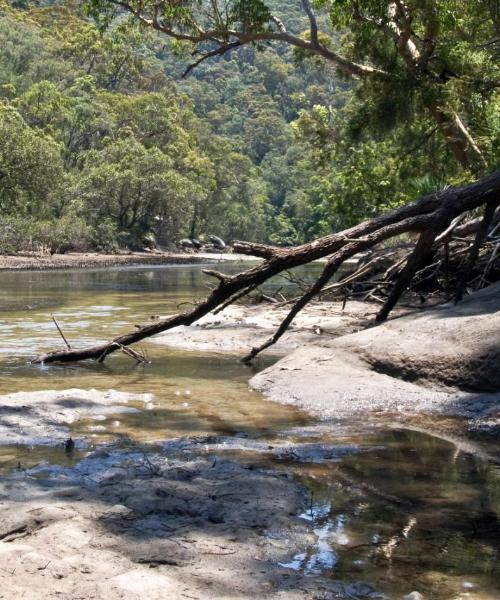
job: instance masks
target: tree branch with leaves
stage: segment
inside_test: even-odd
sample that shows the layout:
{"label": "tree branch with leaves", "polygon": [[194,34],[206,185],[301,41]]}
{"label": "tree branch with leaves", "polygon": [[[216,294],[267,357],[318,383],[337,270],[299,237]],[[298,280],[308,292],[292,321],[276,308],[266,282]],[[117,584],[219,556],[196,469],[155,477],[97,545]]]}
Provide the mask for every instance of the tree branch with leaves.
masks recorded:
{"label": "tree branch with leaves", "polygon": [[[481,176],[491,164],[491,158],[485,155],[465,113],[464,88],[477,85],[477,65],[484,71],[479,77],[490,83],[483,92],[484,99],[495,92],[491,82],[500,81],[499,63],[492,58],[499,44],[489,44],[498,28],[498,16],[484,0],[472,3],[450,0],[438,4],[429,0],[402,0],[382,2],[378,0],[335,2],[331,0],[297,0],[310,27],[305,32],[292,32],[282,17],[274,13],[272,0],[231,0],[203,2],[168,0],[88,0],[89,12],[103,24],[109,23],[119,12],[128,13],[145,26],[153,29],[178,42],[191,45],[191,52],[196,59],[186,70],[185,75],[206,60],[231,52],[247,45],[288,44],[302,56],[316,56],[331,64],[342,74],[360,85],[376,80],[382,89],[386,86],[399,87],[401,96],[406,94],[414,112],[425,111],[437,126],[450,152],[463,168]],[[374,86],[366,87],[366,94],[373,93]],[[480,50],[477,45],[484,42]],[[346,40],[339,42],[340,36]]]}

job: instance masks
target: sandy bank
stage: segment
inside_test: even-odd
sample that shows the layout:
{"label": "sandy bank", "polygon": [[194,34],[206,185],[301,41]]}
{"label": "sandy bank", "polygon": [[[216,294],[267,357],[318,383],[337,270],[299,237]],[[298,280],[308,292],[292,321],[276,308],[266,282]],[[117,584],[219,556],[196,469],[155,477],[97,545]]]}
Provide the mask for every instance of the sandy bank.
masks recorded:
{"label": "sandy bank", "polygon": [[[251,306],[232,305],[217,315],[209,314],[189,327],[181,326],[156,336],[150,341],[160,344],[188,350],[245,353],[252,347],[265,341],[274,331],[289,310],[287,306],[268,304],[260,304]],[[267,353],[277,355],[282,355],[291,350],[306,345],[321,345],[328,340],[332,340],[340,336],[360,330],[373,320],[377,310],[377,306],[359,302],[350,302],[343,311],[340,303],[322,303],[312,304],[299,314],[287,332]]]}
{"label": "sandy bank", "polygon": [[225,459],[187,454],[181,457],[156,455],[138,448],[129,452],[99,451],[72,467],[40,466],[29,471],[17,473],[0,481],[1,522],[0,527],[0,584],[9,599],[42,600],[50,598],[105,598],[109,600],[220,599],[271,599],[304,600],[314,598],[385,598],[369,585],[359,582],[341,583],[319,575],[306,576],[279,565],[316,540],[311,523],[299,516],[306,506],[306,490],[289,476],[244,466]]}
{"label": "sandy bank", "polygon": [[0,255],[0,271],[35,270],[49,270],[83,268],[96,268],[121,266],[156,265],[189,264],[206,262],[259,260],[248,256],[229,253],[209,253],[201,252],[183,253],[161,252],[156,253],[133,252],[126,254],[74,253],[47,255],[39,255],[27,253],[16,255]]}
{"label": "sandy bank", "polygon": [[333,340],[321,337],[321,343],[299,348],[251,380],[251,385],[276,401],[295,404],[322,418],[334,418],[373,413],[424,413],[461,416],[471,420],[474,428],[500,429],[500,392],[500,372],[498,368],[500,357],[500,283],[470,296],[457,306],[445,305],[420,313],[393,319],[385,324]]}

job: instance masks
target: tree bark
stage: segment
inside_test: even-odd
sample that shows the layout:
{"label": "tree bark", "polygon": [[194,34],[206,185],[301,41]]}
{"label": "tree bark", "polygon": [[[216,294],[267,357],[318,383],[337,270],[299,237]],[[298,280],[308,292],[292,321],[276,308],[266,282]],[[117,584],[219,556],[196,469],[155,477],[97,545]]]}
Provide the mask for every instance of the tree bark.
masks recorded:
{"label": "tree bark", "polygon": [[488,231],[494,218],[497,207],[500,202],[500,199],[497,195],[497,198],[487,203],[485,208],[484,213],[471,248],[469,254],[468,258],[461,277],[458,283],[455,298],[455,304],[462,300],[466,285],[471,275],[475,263],[478,257],[481,246],[488,234]]}
{"label": "tree bark", "polygon": [[484,170],[487,165],[483,155],[464,124],[458,115],[453,112],[449,114],[439,106],[433,104],[429,106],[429,111],[438,127],[445,142],[451,152],[455,158],[464,169],[471,169],[476,175],[480,175]]}

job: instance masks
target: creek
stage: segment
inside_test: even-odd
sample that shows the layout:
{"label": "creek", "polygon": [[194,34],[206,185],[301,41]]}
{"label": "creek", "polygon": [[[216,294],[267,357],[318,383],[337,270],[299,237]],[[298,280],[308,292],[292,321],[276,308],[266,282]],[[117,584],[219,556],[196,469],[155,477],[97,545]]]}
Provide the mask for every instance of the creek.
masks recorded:
{"label": "creek", "polygon": [[[255,368],[244,367],[233,355],[181,351],[150,343],[141,344],[152,364],[137,365],[128,357],[118,353],[103,363],[39,366],[29,364],[29,359],[62,344],[50,316],[54,314],[71,344],[87,344],[104,341],[148,319],[176,311],[178,307],[204,296],[207,291],[207,280],[198,265],[41,272],[3,272],[0,296],[0,394],[48,390],[95,389],[150,395],[150,401],[128,402],[131,411],[89,416],[72,423],[70,434],[77,444],[75,453],[69,457],[60,442],[39,444],[32,440],[25,444],[6,444],[0,447],[0,471],[3,475],[40,464],[71,467],[103,443],[125,451],[131,443],[148,443],[157,452],[179,438],[204,442],[211,453],[224,454],[244,463],[290,472],[309,489],[310,501],[299,517],[312,525],[315,541],[281,565],[314,576],[320,574],[334,579],[366,581],[391,598],[398,599],[415,589],[429,599],[468,598],[479,600],[500,599],[500,473],[497,465],[457,449],[452,443],[425,433],[371,423],[315,423],[311,417],[295,408],[270,402],[247,386],[250,376],[276,359],[263,357]],[[286,543],[286,531],[269,531],[271,543]],[[238,265],[226,264],[223,269],[237,271]]]}

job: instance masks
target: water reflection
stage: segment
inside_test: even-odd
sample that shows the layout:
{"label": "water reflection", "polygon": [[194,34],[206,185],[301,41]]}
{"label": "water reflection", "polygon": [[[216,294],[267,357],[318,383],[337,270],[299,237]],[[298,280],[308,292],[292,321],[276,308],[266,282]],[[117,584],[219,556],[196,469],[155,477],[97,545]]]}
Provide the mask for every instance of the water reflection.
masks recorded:
{"label": "water reflection", "polygon": [[304,553],[294,556],[289,566],[307,573],[322,565],[321,570],[336,579],[355,576],[363,578],[394,597],[418,590],[427,598],[500,598],[500,472],[497,466],[456,450],[453,444],[425,434],[402,430],[391,430],[372,435],[350,438],[362,447],[370,444],[371,450],[344,456],[340,464],[327,467],[318,463],[296,471],[312,492],[311,510],[300,516],[312,520],[317,538]]}

